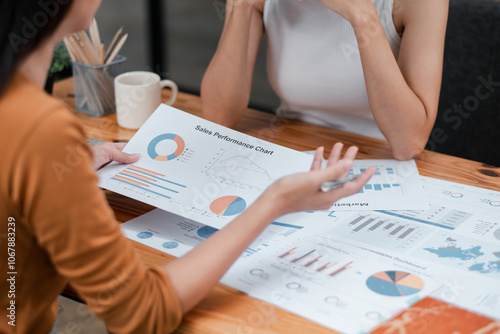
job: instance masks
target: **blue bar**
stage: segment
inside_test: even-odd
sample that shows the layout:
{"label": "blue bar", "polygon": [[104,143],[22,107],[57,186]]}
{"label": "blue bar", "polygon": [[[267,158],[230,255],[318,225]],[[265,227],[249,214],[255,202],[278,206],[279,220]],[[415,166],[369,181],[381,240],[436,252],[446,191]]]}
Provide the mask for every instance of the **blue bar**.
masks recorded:
{"label": "blue bar", "polygon": [[369,190],[373,189],[372,185],[370,184],[366,184],[364,188],[367,190]]}
{"label": "blue bar", "polygon": [[169,199],[171,199],[171,197],[155,192],[150,190],[133,184],[129,182],[117,179],[113,177],[112,179],[116,180],[116,181],[125,183],[130,185],[141,189],[155,194],[166,198]]}
{"label": "blue bar", "polygon": [[398,187],[401,185],[399,184],[392,184],[393,187]]}
{"label": "blue bar", "polygon": [[270,224],[273,225],[284,227],[296,229],[301,229],[304,227],[300,226],[294,225],[283,223],[278,222],[274,222]]}
{"label": "blue bar", "polygon": [[390,184],[383,184],[383,188],[390,188]]}
{"label": "blue bar", "polygon": [[167,182],[181,187],[186,188],[187,186],[174,182],[161,178],[157,176],[152,175],[145,172],[133,169],[128,169],[128,168],[126,169],[132,172],[140,173],[148,176],[149,177],[155,178],[165,182]]}
{"label": "blue bar", "polygon": [[378,191],[382,190],[382,188],[380,184],[374,184],[374,190]]}
{"label": "blue bar", "polygon": [[447,229],[451,230],[455,230],[454,229],[453,227],[439,224],[424,220],[412,217],[407,216],[400,214],[398,214],[394,212],[382,210],[375,210],[375,211],[400,218],[404,218],[405,219],[414,221],[430,225],[436,226]]}
{"label": "blue bar", "polygon": [[131,178],[139,180],[140,182],[149,184],[175,193],[179,193],[179,192],[165,187],[161,186],[156,183],[150,182],[151,181],[146,181],[140,178],[133,176],[125,174],[122,174],[121,172],[118,174],[128,178]]}
{"label": "blue bar", "polygon": [[308,253],[302,256],[291,261],[291,262],[295,263],[300,261],[316,251],[317,250],[313,250]]}

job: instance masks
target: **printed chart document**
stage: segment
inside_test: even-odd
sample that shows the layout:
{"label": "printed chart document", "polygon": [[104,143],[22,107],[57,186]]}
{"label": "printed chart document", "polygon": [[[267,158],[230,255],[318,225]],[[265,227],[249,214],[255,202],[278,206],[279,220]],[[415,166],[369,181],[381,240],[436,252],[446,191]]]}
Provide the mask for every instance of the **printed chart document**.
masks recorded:
{"label": "printed chart document", "polygon": [[[414,261],[406,260],[390,252],[356,247],[336,237],[331,230],[341,219],[331,215],[321,221],[322,212],[302,212],[284,216],[269,225],[243,253],[220,282],[227,285],[328,327],[346,333],[364,333],[397,314],[439,287],[440,282],[432,279],[426,272],[426,268]],[[157,209],[122,225],[123,232],[127,237],[175,256],[181,256],[206,239],[215,229]]]}
{"label": "printed chart document", "polygon": [[[124,235],[130,239],[177,257],[180,257],[184,255],[218,230],[218,229],[194,221],[156,208],[155,210],[124,223],[121,226]],[[250,257],[260,253],[265,249],[309,225],[314,225],[313,212],[304,212],[283,216],[278,220],[273,222],[260,234],[244,252],[240,257],[244,258]]]}
{"label": "printed chart document", "polygon": [[354,165],[348,174],[350,175],[363,173],[368,167],[373,166],[378,167],[374,175],[367,183],[359,193],[340,200],[332,205],[332,210],[382,210],[389,207],[393,210],[401,209],[405,208],[409,210],[426,210],[429,206],[429,202],[423,188],[418,169],[414,160],[405,161],[389,160],[356,160]]}
{"label": "printed chart document", "polygon": [[[351,212],[345,213],[331,229],[331,234],[360,247],[368,247],[382,251],[396,252],[408,258],[417,260],[428,268],[429,275],[443,283],[443,287],[434,294],[435,297],[463,308],[496,319],[500,319],[500,193],[484,189],[421,176],[427,194],[433,204],[428,210],[384,211]],[[336,216],[339,212],[332,212],[317,219],[318,223],[327,221],[329,216]],[[337,222],[339,218],[331,218],[331,222]]]}
{"label": "printed chart document", "polygon": [[99,171],[100,186],[173,213],[218,228],[225,226],[229,221],[242,212],[273,182],[285,175],[309,170],[312,162],[312,156],[243,134],[162,104],[141,128],[126,146],[125,152],[142,154],[140,160],[131,165],[111,164]]}
{"label": "printed chart document", "polygon": [[[313,159],[310,155],[290,149],[243,134],[162,104],[124,148],[125,152],[142,154],[140,160],[130,165],[112,163],[99,171],[100,186],[113,191],[173,213],[216,228],[221,228],[242,212],[273,182],[286,175],[309,170]],[[334,210],[353,210],[393,209],[406,210],[428,208],[428,206],[414,161],[403,162],[392,160],[356,160],[351,173],[359,173],[373,164],[378,167],[377,173],[361,192],[335,204]]]}
{"label": "printed chart document", "polygon": [[366,248],[356,247],[336,238],[334,234],[319,230],[313,231],[305,229],[269,248],[259,256],[235,263],[220,282],[245,292],[251,296],[268,302],[321,324],[326,327],[345,333],[367,333],[383,322],[391,318],[436,289],[440,283],[432,278],[427,272],[427,268],[417,261],[409,260],[390,252],[381,252]]}
{"label": "printed chart document", "polygon": [[[371,211],[328,211],[302,212],[281,217],[271,224],[244,252],[223,278],[222,283],[339,331],[349,333],[369,332],[375,326],[403,310],[424,296],[429,295],[473,312],[500,320],[500,193],[483,189],[421,176],[426,193],[433,203],[427,210]],[[121,225],[124,233],[129,238],[176,256],[181,256],[200,243],[216,229],[160,210],[155,210]]]}

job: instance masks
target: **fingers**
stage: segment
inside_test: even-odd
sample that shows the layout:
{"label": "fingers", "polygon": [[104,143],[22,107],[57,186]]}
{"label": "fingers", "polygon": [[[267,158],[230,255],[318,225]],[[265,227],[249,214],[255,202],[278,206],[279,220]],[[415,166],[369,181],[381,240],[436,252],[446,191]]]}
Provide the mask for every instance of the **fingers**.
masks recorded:
{"label": "fingers", "polygon": [[[339,188],[330,191],[319,195],[318,199],[319,209],[327,209],[335,202],[345,197],[358,193],[373,175],[377,169],[376,167],[370,167],[364,172],[356,179],[345,184]],[[346,172],[353,166],[353,161],[344,159],[334,166],[330,167],[332,173],[328,176],[338,178],[341,174]],[[342,168],[334,168],[337,166],[342,166]]]}
{"label": "fingers", "polygon": [[369,168],[353,181],[351,181],[345,184],[341,187],[337,189],[336,190],[341,197],[338,198],[340,198],[352,195],[360,191],[373,175],[376,172],[377,168],[375,167],[369,167]]}
{"label": "fingers", "polygon": [[316,150],[313,160],[313,162],[310,170],[320,170],[322,165],[323,155],[324,151],[324,147],[318,147]]}
{"label": "fingers", "polygon": [[349,147],[344,155],[344,159],[347,159],[354,160],[358,152],[358,147],[354,146],[350,146],[352,147]]}
{"label": "fingers", "polygon": [[122,151],[124,147],[129,143],[127,142],[119,142],[115,143],[112,143],[114,147],[121,151]]}
{"label": "fingers", "polygon": [[94,149],[102,152],[105,159],[102,163],[107,163],[111,161],[116,161],[120,163],[132,163],[136,161],[140,158],[140,154],[129,154],[122,151],[124,147],[128,144],[123,142],[117,143],[113,143],[107,142],[105,143],[100,143],[94,146]]}
{"label": "fingers", "polygon": [[337,142],[337,143],[333,145],[330,155],[328,159],[328,162],[327,166],[337,163],[340,158],[341,152],[343,147],[343,143]]}
{"label": "fingers", "polygon": [[348,172],[353,165],[353,160],[347,159],[343,159],[342,161],[338,162],[335,164],[329,166],[323,170],[322,169],[322,173],[319,177],[321,178],[321,183],[323,182],[336,180],[340,178]]}
{"label": "fingers", "polygon": [[111,161],[115,161],[121,163],[126,163],[124,164],[132,163],[136,161],[140,158],[140,154],[129,154],[115,148],[113,148],[108,151]]}
{"label": "fingers", "polygon": [[[342,149],[343,149],[343,144],[339,142],[333,146],[330,155],[328,159],[328,165],[326,166],[329,166],[338,162],[340,158]],[[352,146],[347,149],[343,159],[354,160],[356,156],[358,151],[358,147],[354,146]]]}

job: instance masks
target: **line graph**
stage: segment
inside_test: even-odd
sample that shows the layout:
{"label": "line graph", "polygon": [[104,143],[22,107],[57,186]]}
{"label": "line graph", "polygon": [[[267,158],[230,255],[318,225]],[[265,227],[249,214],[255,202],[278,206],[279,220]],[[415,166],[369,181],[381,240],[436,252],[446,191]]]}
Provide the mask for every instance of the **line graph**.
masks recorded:
{"label": "line graph", "polygon": [[[270,182],[276,180],[270,176],[269,172],[265,169],[256,164],[249,158],[242,155],[238,155],[225,159],[224,159],[219,162],[220,166],[213,167],[213,171],[216,173],[221,170],[225,170],[232,169],[237,171],[241,171],[241,173],[249,172],[262,175],[262,176],[267,178]],[[242,161],[250,165],[251,167],[239,164],[238,161]]]}
{"label": "line graph", "polygon": [[239,185],[243,185],[247,188],[253,188],[262,190],[276,180],[268,170],[257,163],[250,157],[241,154],[233,155],[229,155],[225,150],[220,149],[218,153],[214,156],[210,162],[206,164],[204,172],[211,177],[227,183],[234,183]]}

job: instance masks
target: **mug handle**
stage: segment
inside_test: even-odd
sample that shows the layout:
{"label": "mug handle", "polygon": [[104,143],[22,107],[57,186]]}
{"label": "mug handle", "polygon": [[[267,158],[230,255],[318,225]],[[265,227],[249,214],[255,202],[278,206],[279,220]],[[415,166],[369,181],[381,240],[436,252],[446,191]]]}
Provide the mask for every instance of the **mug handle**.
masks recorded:
{"label": "mug handle", "polygon": [[170,88],[172,90],[172,94],[169,100],[165,102],[165,104],[170,105],[171,105],[176,101],[178,93],[178,88],[176,84],[171,80],[164,80],[160,81],[160,86],[162,89],[166,87]]}

